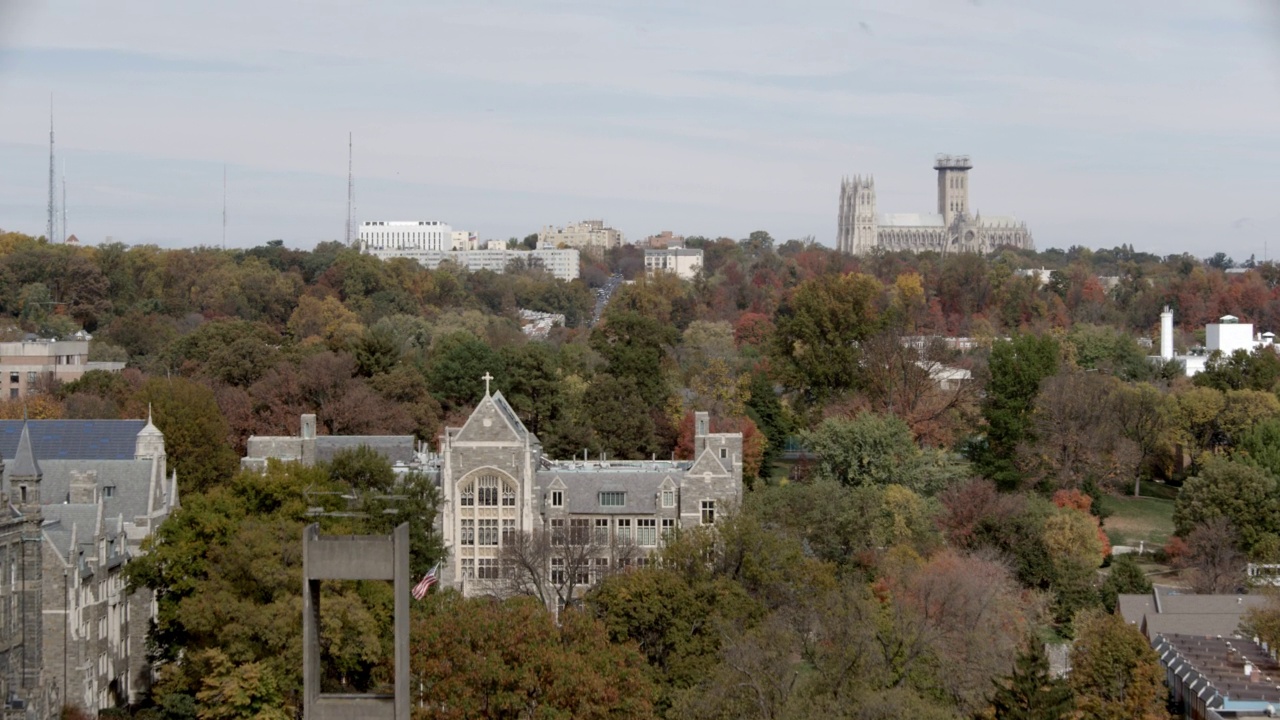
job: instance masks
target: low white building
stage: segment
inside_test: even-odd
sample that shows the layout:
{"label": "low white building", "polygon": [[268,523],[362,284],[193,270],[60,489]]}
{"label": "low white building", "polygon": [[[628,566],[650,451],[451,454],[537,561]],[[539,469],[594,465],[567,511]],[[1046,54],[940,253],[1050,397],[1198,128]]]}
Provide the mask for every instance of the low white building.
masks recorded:
{"label": "low white building", "polygon": [[673,273],[683,280],[692,280],[702,268],[703,262],[703,251],[699,248],[675,248],[649,249],[645,250],[645,265],[647,274],[655,274],[661,272]]}
{"label": "low white building", "polygon": [[415,260],[425,268],[435,270],[442,262],[452,262],[471,271],[488,270],[498,273],[504,273],[513,261],[521,261],[529,265],[539,265],[559,280],[570,281],[579,278],[580,260],[579,251],[575,249],[551,249],[517,250],[503,247],[488,249],[453,250],[382,248],[364,246],[364,252],[384,260],[403,257]]}
{"label": "low white building", "polygon": [[1174,347],[1173,312],[1167,305],[1161,315],[1160,355],[1151,358],[1162,361],[1177,360],[1183,364],[1186,376],[1190,377],[1203,372],[1211,355],[1219,350],[1224,356],[1229,356],[1237,350],[1244,350],[1251,353],[1260,348],[1274,348],[1275,333],[1267,332],[1255,335],[1252,323],[1241,323],[1237,317],[1230,315],[1223,316],[1218,322],[1206,325],[1206,340],[1204,348],[1193,348],[1185,355],[1175,355]]}

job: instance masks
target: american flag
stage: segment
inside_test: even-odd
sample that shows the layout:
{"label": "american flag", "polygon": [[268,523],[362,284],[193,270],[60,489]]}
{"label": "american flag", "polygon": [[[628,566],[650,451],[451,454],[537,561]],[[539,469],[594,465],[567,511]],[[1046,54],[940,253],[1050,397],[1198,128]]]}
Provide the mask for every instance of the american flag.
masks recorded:
{"label": "american flag", "polygon": [[415,599],[420,600],[424,598],[431,586],[437,582],[438,578],[439,563],[434,567],[412,588],[411,594]]}

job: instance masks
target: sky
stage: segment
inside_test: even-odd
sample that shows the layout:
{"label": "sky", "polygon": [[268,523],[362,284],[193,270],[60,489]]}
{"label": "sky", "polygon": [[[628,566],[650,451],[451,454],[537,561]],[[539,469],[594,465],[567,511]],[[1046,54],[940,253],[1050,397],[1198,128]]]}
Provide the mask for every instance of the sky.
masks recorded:
{"label": "sky", "polygon": [[987,214],[1013,214],[1028,223],[1038,248],[1128,244],[1156,254],[1280,256],[1280,28],[1280,4],[1274,0],[884,0],[560,0],[368,0],[364,2],[244,0],[198,3],[151,0],[0,0],[0,228],[44,235],[48,192],[48,125],[52,95],[59,175],[66,177],[67,230],[88,244],[112,240],[175,247],[221,244],[225,166],[228,247],[250,247],[278,237],[294,248],[345,236],[349,132],[354,138],[356,220],[441,220],[489,239],[523,235],[596,217],[636,240],[657,232],[741,238],[762,228],[779,240],[808,237],[833,245],[841,176],[874,174],[880,212],[935,211],[935,153],[971,156],[971,207]]}

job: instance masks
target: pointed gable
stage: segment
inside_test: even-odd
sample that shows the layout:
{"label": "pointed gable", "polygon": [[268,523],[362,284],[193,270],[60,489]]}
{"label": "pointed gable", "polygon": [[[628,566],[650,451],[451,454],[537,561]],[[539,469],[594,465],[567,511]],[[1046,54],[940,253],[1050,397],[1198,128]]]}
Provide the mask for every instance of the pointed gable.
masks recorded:
{"label": "pointed gable", "polygon": [[528,431],[500,392],[490,395],[486,395],[477,406],[461,429],[453,439],[454,442],[491,442],[523,444],[528,440],[537,441]]}
{"label": "pointed gable", "polygon": [[706,448],[698,456],[691,467],[686,471],[686,475],[693,476],[701,476],[709,473],[713,475],[725,475],[729,473],[715,456],[715,454],[711,448]]}
{"label": "pointed gable", "polygon": [[24,422],[18,444],[9,474],[10,479],[24,479],[41,477],[41,472],[33,453],[28,425]]}

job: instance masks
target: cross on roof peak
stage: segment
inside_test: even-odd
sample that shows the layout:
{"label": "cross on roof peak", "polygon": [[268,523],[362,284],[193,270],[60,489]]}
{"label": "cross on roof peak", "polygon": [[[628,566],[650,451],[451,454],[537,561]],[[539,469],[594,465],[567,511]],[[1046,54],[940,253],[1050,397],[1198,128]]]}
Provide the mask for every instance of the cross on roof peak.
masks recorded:
{"label": "cross on roof peak", "polygon": [[486,396],[490,396],[490,382],[493,378],[490,373],[486,371],[486,373],[480,378],[485,381],[485,392]]}

